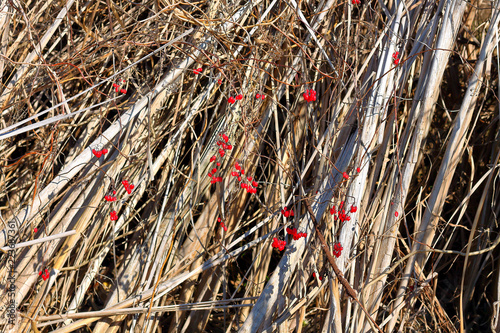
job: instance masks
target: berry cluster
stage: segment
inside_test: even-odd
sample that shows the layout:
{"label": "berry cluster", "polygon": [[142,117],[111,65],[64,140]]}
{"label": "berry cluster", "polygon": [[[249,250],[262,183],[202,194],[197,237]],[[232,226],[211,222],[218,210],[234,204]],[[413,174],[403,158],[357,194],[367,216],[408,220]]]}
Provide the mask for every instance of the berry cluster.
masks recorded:
{"label": "berry cluster", "polygon": [[240,183],[240,187],[246,189],[247,193],[256,193],[257,191],[258,183],[254,181],[252,177],[247,177],[248,184],[246,183],[245,182],[243,177],[241,177],[245,175],[245,170],[240,166],[238,162],[237,163],[236,161],[234,166],[236,170],[231,172],[231,176],[235,177]]}
{"label": "berry cluster", "polygon": [[341,255],[341,251],[342,253],[343,248],[340,242],[338,242],[334,245],[334,249],[333,253],[338,259]]}
{"label": "berry cluster", "polygon": [[[217,142],[217,145],[220,147],[218,151],[221,158],[223,158],[227,150],[232,150],[232,145],[228,144],[229,138],[227,135],[223,134],[219,134],[219,136],[221,136],[223,138],[224,142],[220,141]],[[210,162],[212,162],[216,160],[216,156],[212,156],[210,160]],[[217,163],[217,166],[220,166],[220,163]]]}
{"label": "berry cluster", "polygon": [[49,273],[48,269],[44,269],[46,270],[44,272],[40,271],[39,274],[39,276],[42,276],[42,278],[44,281],[48,279],[50,276],[50,271]]}
{"label": "berry cluster", "polygon": [[[110,195],[105,195],[105,197],[104,197],[106,201],[111,202],[115,201],[118,199],[114,196]],[[113,195],[116,195],[116,191],[113,191]]]}
{"label": "berry cluster", "polygon": [[233,104],[237,101],[235,100],[241,100],[243,99],[243,95],[241,94],[237,95],[236,97],[232,97],[232,96],[228,98],[228,103]]}
{"label": "berry cluster", "polygon": [[110,218],[112,221],[116,221],[118,218],[117,213],[116,211],[112,211],[111,213],[110,211]]}
{"label": "berry cluster", "polygon": [[224,231],[228,232],[226,231],[228,230],[224,223],[221,219],[222,218],[218,217],[217,222],[219,222]]}
{"label": "berry cluster", "polygon": [[[113,87],[115,88],[115,92],[119,92],[123,94],[126,94],[127,92],[127,90],[123,88],[121,89],[119,89],[121,85],[122,84],[119,84],[113,83]],[[120,80],[117,82],[121,83],[119,82],[125,83],[125,80]]]}
{"label": "berry cluster", "polygon": [[92,153],[98,158],[99,158],[103,155],[109,152],[108,151],[107,149],[103,149],[99,151],[98,151],[94,149],[92,149]]}
{"label": "berry cluster", "polygon": [[293,210],[288,211],[288,209],[289,208],[285,207],[281,210],[281,212],[286,218],[291,217],[295,216],[294,215],[294,214]]}
{"label": "berry cluster", "polygon": [[347,181],[349,179],[349,175],[345,172],[343,172],[343,179],[344,177]]}
{"label": "berry cluster", "polygon": [[285,241],[279,240],[275,237],[274,236],[272,246],[273,248],[277,248],[279,251],[283,251],[285,249],[286,243]]}
{"label": "berry cluster", "polygon": [[316,91],[311,89],[312,90],[306,90],[305,94],[304,92],[303,95],[304,99],[308,102],[312,102],[316,101]]}
{"label": "berry cluster", "polygon": [[128,194],[131,194],[131,192],[134,187],[134,185],[133,184],[129,184],[129,183],[127,180],[123,180],[122,183],[124,187]]}
{"label": "berry cluster", "polygon": [[393,61],[394,65],[398,65],[400,61],[399,56],[399,52],[397,51],[395,51],[392,56],[393,57]]}
{"label": "berry cluster", "polygon": [[[312,275],[314,279],[315,277],[316,279],[316,274],[314,271]],[[321,281],[322,280],[322,276],[319,276],[319,280]]]}
{"label": "berry cluster", "polygon": [[203,69],[201,68],[196,68],[198,69],[194,69],[193,72],[196,76],[197,75],[201,73]]}
{"label": "berry cluster", "polygon": [[259,98],[263,100],[265,99],[265,95],[263,93],[262,95],[257,93],[255,96],[256,99],[260,99]]}
{"label": "berry cluster", "polygon": [[[220,147],[218,152],[219,152],[220,157],[223,158],[227,150],[232,150],[232,145],[228,144],[229,138],[226,134],[220,134],[218,135],[222,137],[223,141],[218,141],[216,145]],[[216,166],[208,173],[208,177],[211,178],[211,184],[214,184],[218,182],[222,182],[222,177],[216,177],[215,174],[218,170],[216,167],[220,167],[221,163],[217,161],[216,161],[217,157],[216,155],[215,155],[210,158],[210,162],[216,162]]]}
{"label": "berry cluster", "polygon": [[[347,215],[349,212],[349,210],[347,214],[344,208],[344,201],[341,201],[340,206],[339,204],[339,209],[338,213],[335,206],[333,206],[330,210],[330,214],[333,215],[335,220],[340,219],[341,222],[348,221],[350,221],[351,217]],[[350,210],[350,213],[354,213],[358,210],[356,206],[351,206]]]}
{"label": "berry cluster", "polygon": [[293,239],[294,240],[298,240],[303,237],[305,238],[307,235],[307,233],[301,233],[303,232],[298,233],[296,228],[288,228],[287,226],[286,230],[287,234],[292,235]]}
{"label": "berry cluster", "polygon": [[360,0],[352,0],[352,4],[355,5],[359,5],[361,3]]}

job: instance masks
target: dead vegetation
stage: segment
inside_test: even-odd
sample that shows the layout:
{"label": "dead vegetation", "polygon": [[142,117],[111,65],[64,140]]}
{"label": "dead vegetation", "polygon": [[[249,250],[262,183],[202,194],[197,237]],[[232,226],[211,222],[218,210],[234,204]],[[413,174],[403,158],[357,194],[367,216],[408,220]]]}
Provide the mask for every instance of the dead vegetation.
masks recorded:
{"label": "dead vegetation", "polygon": [[[1,292],[2,330],[6,332],[273,332],[363,332],[376,330],[359,306],[349,298],[323,254],[304,200],[308,200],[330,247],[340,241],[344,249],[336,263],[382,331],[422,332],[499,331],[500,278],[498,272],[499,157],[498,2],[423,2],[253,1],[170,2],[163,0],[50,1],[8,0],[0,3],[0,75],[2,79],[0,129]],[[233,175],[237,161],[258,185],[255,195],[244,190]],[[329,212],[343,200],[346,208],[358,207],[342,224]],[[294,227],[308,235],[296,241],[286,234],[286,227]],[[219,151],[223,132],[232,146],[221,158]],[[217,161],[221,181],[213,184],[208,176]],[[288,242],[284,252],[271,247],[274,237]],[[313,88],[318,99],[307,104],[302,94]],[[280,213],[284,206],[295,211],[288,220]],[[16,327],[8,323],[13,301]],[[121,181],[135,185],[128,194]],[[109,150],[98,159],[92,151]],[[106,195],[116,195],[117,201],[104,201]],[[111,211],[117,211],[117,220],[110,219]],[[14,251],[4,246],[19,245]]]}

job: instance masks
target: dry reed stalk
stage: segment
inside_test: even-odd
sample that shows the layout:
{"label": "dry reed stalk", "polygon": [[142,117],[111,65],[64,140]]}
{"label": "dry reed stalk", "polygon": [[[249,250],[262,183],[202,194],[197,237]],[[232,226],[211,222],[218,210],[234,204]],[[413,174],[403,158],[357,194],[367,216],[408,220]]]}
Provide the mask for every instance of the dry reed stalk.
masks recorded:
{"label": "dry reed stalk", "polygon": [[[372,322],[348,296],[325,260],[302,200],[313,199],[312,208],[329,247],[340,242],[344,248],[335,263],[383,331],[483,330],[485,321],[498,330],[499,296],[485,292],[494,280],[498,225],[498,157],[497,74],[498,52],[491,52],[499,16],[480,2],[472,6],[451,0],[436,3],[408,2],[263,1],[240,3],[218,1],[185,3],[143,0],[139,2],[9,1],[0,5],[0,72],[1,76],[0,153],[2,163],[0,177],[0,247],[7,252],[0,257],[2,330],[16,332],[41,331],[70,332],[86,327],[95,332],[115,331],[308,332],[372,331]],[[247,194],[233,175],[237,161],[258,184],[256,194]],[[209,178],[223,133],[234,147],[219,158],[217,172],[224,180],[212,186]],[[342,224],[326,211],[344,201],[346,210],[357,207]],[[6,322],[11,299],[16,303],[17,326],[11,327]],[[30,246],[9,251],[8,232],[15,232],[17,243]],[[285,231],[288,226],[308,234],[295,242]],[[317,92],[317,101],[307,103],[301,95],[310,88]],[[274,238],[287,240],[284,253],[271,246]],[[293,220],[279,213],[285,207],[295,210]],[[127,180],[136,187],[128,194],[120,181]],[[14,276],[14,294],[8,295],[9,277]],[[108,149],[104,157],[95,157],[91,150]],[[64,240],[54,238],[70,230],[77,232]],[[116,189],[116,202],[102,201]],[[116,221],[109,220],[112,209],[119,215]],[[478,86],[476,97],[468,88]],[[38,276],[47,268],[51,276]],[[226,232],[216,220],[222,217]],[[229,104],[240,93],[244,98]]]}

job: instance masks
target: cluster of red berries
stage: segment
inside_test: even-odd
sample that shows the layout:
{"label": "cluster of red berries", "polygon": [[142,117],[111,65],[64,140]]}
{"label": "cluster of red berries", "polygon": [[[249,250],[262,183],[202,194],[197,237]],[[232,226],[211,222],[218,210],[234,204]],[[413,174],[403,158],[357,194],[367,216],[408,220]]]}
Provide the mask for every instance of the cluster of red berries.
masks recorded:
{"label": "cluster of red berries", "polygon": [[[232,150],[232,145],[228,144],[229,138],[227,135],[223,134],[219,134],[223,139],[223,141],[218,140],[217,144],[220,148],[219,149],[219,154],[221,158],[223,158],[225,154],[226,150]],[[222,182],[222,177],[216,177],[215,174],[217,172],[217,168],[215,167],[208,173],[208,177],[211,178],[211,184],[214,184],[218,182]],[[217,157],[215,155],[210,158],[210,162],[216,162],[216,166],[218,167],[222,164],[220,162],[216,161]]]}
{"label": "cluster of red berries", "polygon": [[266,98],[264,94],[262,94],[262,95],[257,93],[255,96],[256,99],[260,99],[259,98],[263,100]]}
{"label": "cluster of red berries", "polygon": [[355,5],[359,5],[360,4],[360,0],[352,0],[352,4]]}
{"label": "cluster of red berries", "polygon": [[[225,155],[225,151],[230,150],[232,150],[232,145],[228,144],[229,138],[226,134],[219,134],[219,136],[221,136],[223,138],[224,142],[223,142],[219,140],[216,145],[220,147],[218,151],[221,158]],[[216,157],[215,156],[211,156],[213,157],[209,160],[212,162],[215,161]]]}
{"label": "cluster of red berries", "polygon": [[312,90],[306,90],[305,94],[304,92],[303,95],[304,99],[308,102],[312,102],[316,101],[316,91],[311,89]]}
{"label": "cluster of red berries", "polygon": [[254,181],[252,177],[247,177],[248,184],[244,182],[243,178],[241,177],[245,175],[245,170],[240,166],[238,162],[237,163],[236,161],[234,166],[237,171],[235,171],[231,172],[231,176],[236,177],[239,183],[240,181],[240,187],[246,189],[247,193],[255,193],[257,192],[258,182]]}
{"label": "cluster of red berries", "polygon": [[343,248],[340,242],[338,242],[334,245],[334,249],[333,253],[338,259],[341,255],[341,251],[342,253]]}
{"label": "cluster of red berries", "polygon": [[227,228],[224,223],[219,216],[217,220],[218,221],[223,229],[223,230],[227,232],[228,229]]}
{"label": "cluster of red berries", "polygon": [[108,151],[107,149],[103,149],[99,151],[98,151],[94,149],[92,149],[92,153],[98,158],[99,158],[103,155],[109,152]]}
{"label": "cluster of red berries", "polygon": [[[312,275],[314,279],[315,277],[316,279],[316,274],[314,271]],[[322,276],[319,276],[319,280],[321,281],[322,280]]]}
{"label": "cluster of red berries", "polygon": [[48,279],[50,276],[50,271],[49,273],[48,268],[47,270],[46,268],[44,272],[40,271],[39,273],[39,277],[40,275],[44,281]]}
{"label": "cluster of red berries", "polygon": [[194,69],[193,72],[196,76],[197,75],[201,73],[203,69],[201,68],[196,68],[198,69]]}
{"label": "cluster of red berries", "polygon": [[[330,210],[330,214],[333,215],[335,220],[340,219],[341,222],[348,221],[350,221],[351,217],[347,215],[349,212],[346,215],[346,212],[344,208],[344,201],[341,201],[340,206],[339,204],[339,209],[338,213],[335,206],[333,206]],[[350,213],[354,213],[358,210],[356,206],[351,206],[350,211]]]}
{"label": "cluster of red berries", "polygon": [[[131,194],[131,192],[134,187],[134,185],[129,183],[127,180],[123,180],[122,183],[126,190],[128,194]],[[108,202],[112,202],[117,200],[116,196],[116,191],[114,190],[112,191],[113,195],[105,195],[104,199]],[[110,218],[112,221],[116,221],[118,218],[118,216],[116,211],[112,211],[111,213],[110,211]]]}
{"label": "cluster of red berries", "polygon": [[244,95],[240,94],[235,97],[232,97],[232,96],[228,98],[228,103],[233,104],[237,101],[235,100],[242,100],[243,96]]}
{"label": "cluster of red berries", "polygon": [[277,248],[279,251],[283,251],[285,249],[286,243],[285,241],[280,240],[275,237],[274,236],[272,246],[273,248]]}
{"label": "cluster of red berries", "polygon": [[[118,199],[114,196],[110,195],[105,195],[105,197],[104,197],[106,201],[111,202],[115,201]],[[116,195],[116,191],[113,191],[113,195]]]}
{"label": "cluster of red berries", "polygon": [[286,230],[287,234],[288,234],[292,235],[293,239],[294,240],[298,240],[303,237],[305,238],[307,235],[307,233],[301,233],[303,232],[298,233],[296,228],[288,228],[287,226]]}
{"label": "cluster of red berries", "polygon": [[294,214],[293,210],[289,210],[289,212],[287,207],[284,207],[281,211],[281,212],[286,218],[291,217],[295,216],[294,215]]}
{"label": "cluster of red berries", "polygon": [[398,65],[400,61],[399,56],[399,52],[397,51],[395,51],[392,56],[393,57],[393,61],[394,65]]}
{"label": "cluster of red berries", "polygon": [[127,180],[123,180],[122,183],[124,187],[128,194],[131,194],[131,192],[134,187],[134,185],[133,184],[129,184],[129,183]]}
{"label": "cluster of red berries", "polygon": [[[127,92],[127,90],[122,88],[123,89],[119,89],[121,85],[119,84],[113,83],[113,87],[115,88],[115,92],[119,92],[123,94],[126,94]],[[117,81],[120,82],[125,83],[125,80],[121,80]]]}
{"label": "cluster of red berries", "polygon": [[349,179],[349,175],[345,172],[343,172],[343,179],[344,177],[347,181]]}

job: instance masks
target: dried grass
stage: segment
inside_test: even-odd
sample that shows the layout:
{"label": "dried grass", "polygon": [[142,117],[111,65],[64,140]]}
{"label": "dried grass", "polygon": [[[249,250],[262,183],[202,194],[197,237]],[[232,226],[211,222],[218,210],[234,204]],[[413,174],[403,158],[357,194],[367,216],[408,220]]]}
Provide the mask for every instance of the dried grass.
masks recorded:
{"label": "dried grass", "polygon": [[[0,74],[2,78],[0,128],[0,243],[1,329],[6,332],[160,332],[366,332],[374,329],[362,310],[349,299],[323,255],[303,200],[309,200],[329,244],[340,242],[344,249],[336,263],[383,331],[445,332],[499,330],[500,281],[497,262],[499,194],[498,34],[499,2],[366,2],[304,1],[207,2],[179,3],[163,1],[14,1],[0,3]],[[226,152],[218,171],[224,182],[211,185],[208,177],[221,133],[227,134],[234,149]],[[245,192],[230,174],[238,161],[259,185],[256,195]],[[342,225],[328,212],[341,201],[359,208]],[[294,227],[308,235],[296,242],[286,235],[285,228]],[[308,89],[317,90],[318,101],[307,104],[301,95]],[[271,247],[273,237],[288,240],[283,253]],[[296,216],[288,220],[280,213],[283,206],[294,210]],[[117,93],[112,85],[124,80],[127,94]],[[109,204],[103,198],[115,189],[118,200]],[[98,160],[91,151],[105,148],[110,151]],[[125,179],[135,186],[129,195],[120,183]],[[229,105],[228,98],[242,93],[244,99]],[[7,321],[15,302],[15,327]],[[51,274],[47,280],[38,275],[47,268]],[[113,209],[119,214],[115,222],[108,215]],[[399,64],[395,65],[393,53],[399,52]],[[221,216],[228,232],[216,221]]]}

